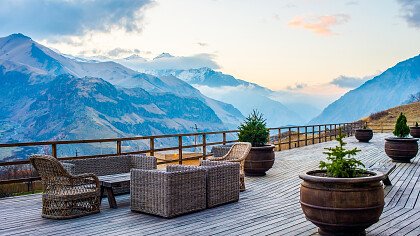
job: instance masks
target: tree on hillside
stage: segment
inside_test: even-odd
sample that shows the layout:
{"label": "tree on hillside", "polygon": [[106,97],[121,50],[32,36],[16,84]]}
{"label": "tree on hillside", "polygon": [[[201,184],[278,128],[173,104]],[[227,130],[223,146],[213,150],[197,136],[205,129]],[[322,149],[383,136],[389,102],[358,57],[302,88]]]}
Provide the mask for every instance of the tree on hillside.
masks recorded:
{"label": "tree on hillside", "polygon": [[410,95],[408,100],[407,103],[409,103],[420,102],[420,92],[416,92],[418,93],[412,94]]}

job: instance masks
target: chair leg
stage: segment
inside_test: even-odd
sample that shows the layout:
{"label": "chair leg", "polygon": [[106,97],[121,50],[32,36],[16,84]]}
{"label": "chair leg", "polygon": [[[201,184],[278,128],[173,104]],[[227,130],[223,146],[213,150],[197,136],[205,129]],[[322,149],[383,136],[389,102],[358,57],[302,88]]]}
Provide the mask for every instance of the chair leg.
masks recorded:
{"label": "chair leg", "polygon": [[246,190],[245,185],[244,175],[241,174],[240,177],[240,190],[241,192]]}

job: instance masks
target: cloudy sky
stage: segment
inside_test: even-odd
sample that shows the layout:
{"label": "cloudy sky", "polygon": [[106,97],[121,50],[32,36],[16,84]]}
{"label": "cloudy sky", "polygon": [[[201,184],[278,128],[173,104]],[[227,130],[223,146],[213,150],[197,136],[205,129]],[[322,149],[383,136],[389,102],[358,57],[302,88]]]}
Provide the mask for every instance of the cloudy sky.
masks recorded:
{"label": "cloudy sky", "polygon": [[67,54],[82,56],[103,56],[115,58],[128,56],[134,54],[150,59],[164,52],[179,56],[190,63],[209,66],[244,80],[251,81],[275,90],[286,90],[292,92],[319,94],[328,93],[337,96],[401,61],[420,54],[420,1],[412,0],[208,0],[71,0],[1,0],[0,17],[0,35],[5,36],[12,33],[21,32],[46,45]]}

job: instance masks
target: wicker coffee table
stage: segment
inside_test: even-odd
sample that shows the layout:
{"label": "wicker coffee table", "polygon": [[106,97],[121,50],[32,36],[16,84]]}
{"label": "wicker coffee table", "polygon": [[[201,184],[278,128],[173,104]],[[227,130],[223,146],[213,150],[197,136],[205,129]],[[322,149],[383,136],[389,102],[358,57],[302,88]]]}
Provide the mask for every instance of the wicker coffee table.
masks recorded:
{"label": "wicker coffee table", "polygon": [[109,175],[103,176],[99,176],[99,179],[101,187],[101,199],[103,198],[104,192],[105,190],[107,193],[108,202],[110,207],[111,208],[118,208],[115,197],[114,193],[113,188],[117,188],[125,185],[129,185],[130,183],[130,173],[124,173],[122,174]]}

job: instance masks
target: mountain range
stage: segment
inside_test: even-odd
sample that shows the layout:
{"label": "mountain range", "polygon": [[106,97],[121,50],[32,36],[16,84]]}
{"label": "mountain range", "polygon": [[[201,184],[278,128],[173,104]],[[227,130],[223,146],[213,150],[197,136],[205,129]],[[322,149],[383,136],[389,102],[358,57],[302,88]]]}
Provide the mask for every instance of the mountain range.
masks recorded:
{"label": "mountain range", "polygon": [[[320,115],[313,119],[310,123],[320,123],[349,122],[354,121],[370,115],[370,114],[404,104],[408,99],[410,95],[420,92],[420,54],[414,57],[401,62],[383,72],[379,75],[366,82],[359,87],[346,93],[340,98],[325,108]],[[420,110],[418,119],[420,119]]]}
{"label": "mountain range", "polygon": [[[92,62],[77,60],[64,56],[44,46],[21,34],[14,34],[0,39],[0,143],[9,142],[101,138],[193,132],[195,125],[202,131],[229,129],[236,126],[243,118],[242,114],[231,105],[207,97],[188,84],[172,76],[158,77],[134,71],[114,62]],[[79,147],[79,154],[88,148]],[[75,152],[62,149],[63,153]]]}

